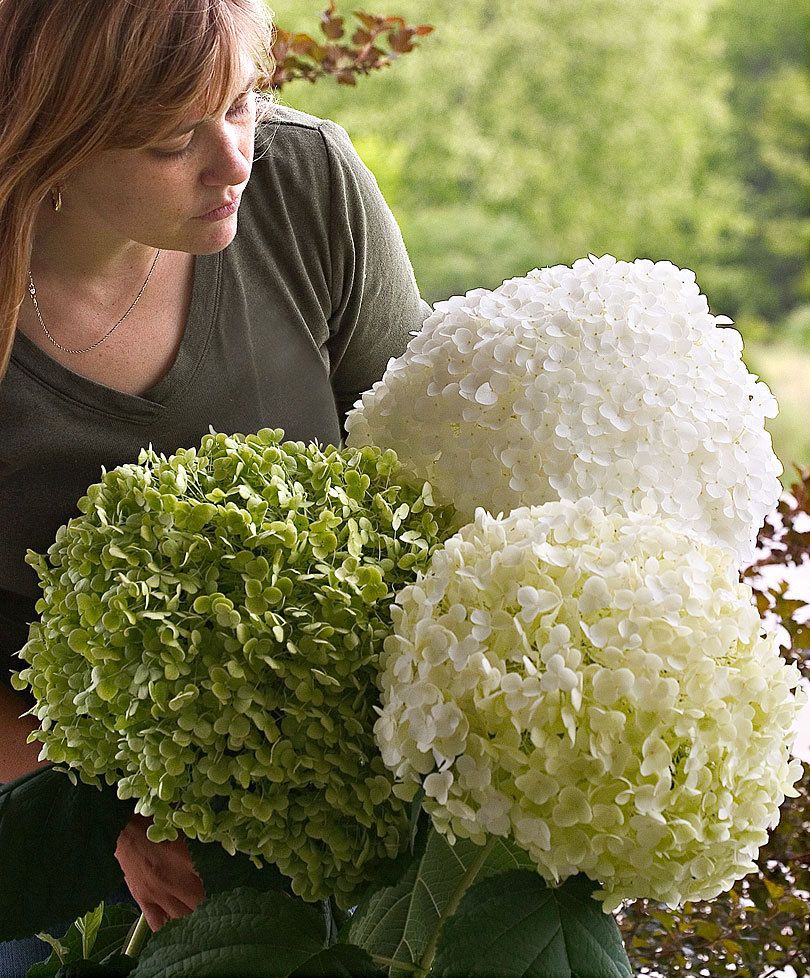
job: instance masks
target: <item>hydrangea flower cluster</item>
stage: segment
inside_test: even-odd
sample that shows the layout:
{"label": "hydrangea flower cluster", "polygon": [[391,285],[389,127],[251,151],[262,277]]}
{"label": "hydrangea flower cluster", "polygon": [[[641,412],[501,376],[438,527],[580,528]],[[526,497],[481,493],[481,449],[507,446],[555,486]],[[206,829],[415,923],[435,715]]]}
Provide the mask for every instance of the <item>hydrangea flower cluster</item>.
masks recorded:
{"label": "hydrangea flower cluster", "polygon": [[381,706],[374,730],[386,765],[397,777],[396,793],[408,800],[422,783],[433,824],[450,839],[512,835],[551,883],[581,872],[604,885],[599,896],[608,912],[625,899],[651,898],[674,906],[685,900],[711,899],[755,868],[754,859],[802,770],[798,761],[789,761],[787,744],[799,709],[798,670],[780,657],[778,633],[766,629],[728,551],[656,515],[605,513],[588,498],[520,508],[498,519],[479,507],[473,519],[434,553],[429,571],[399,593],[391,609],[394,633],[384,641]]}
{"label": "hydrangea flower cluster", "polygon": [[757,532],[779,498],[781,469],[763,419],[777,415],[777,405],[767,386],[749,373],[741,358],[742,340],[728,318],[712,316],[691,272],[664,261],[637,260],[629,264],[607,255],[535,270],[492,291],[480,288],[437,304],[402,356],[389,362],[385,375],[361,399],[347,417],[348,446],[379,445],[395,450],[401,462],[471,519],[477,506],[505,514],[520,506],[589,496],[605,511],[638,512],[681,520],[717,544],[731,548],[741,565],[752,560]]}
{"label": "hydrangea flower cluster", "polygon": [[434,506],[429,486],[402,481],[393,451],[340,449],[282,440],[282,429],[265,429],[247,436],[211,433],[195,448],[167,457],[142,449],[138,461],[107,472],[77,503],[82,514],[61,527],[46,557],[29,550],[26,559],[38,572],[43,593],[35,608],[41,614],[19,656],[31,664],[13,677],[17,690],[29,684],[36,698],[43,758],[71,765],[85,782],[116,784],[119,798],[138,798],[136,812],[154,816],[148,835],[154,841],[177,838],[177,832],[251,855],[255,864],[274,863],[292,879],[294,892],[311,901],[334,893],[343,905],[383,860],[396,856],[408,840],[408,814],[376,749],[372,733],[380,646],[391,630],[389,608],[395,593],[427,566],[433,549],[457,528],[452,509]]}

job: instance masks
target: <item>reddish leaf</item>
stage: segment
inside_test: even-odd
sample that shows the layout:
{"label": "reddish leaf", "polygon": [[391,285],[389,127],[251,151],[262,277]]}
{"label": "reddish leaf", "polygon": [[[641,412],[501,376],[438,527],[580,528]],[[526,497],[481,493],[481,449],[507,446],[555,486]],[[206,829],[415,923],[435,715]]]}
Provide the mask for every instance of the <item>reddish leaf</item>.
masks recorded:
{"label": "reddish leaf", "polygon": [[378,32],[383,22],[383,18],[361,12],[355,11],[354,16],[358,18],[364,26],[370,30],[374,30],[376,28]]}
{"label": "reddish leaf", "polygon": [[805,625],[798,628],[793,637],[793,649],[810,650],[810,628]]}
{"label": "reddish leaf", "polygon": [[[363,25],[353,32],[350,46],[332,43],[322,44],[309,35],[301,32],[287,32],[281,26],[275,28],[272,50],[275,65],[273,75],[264,83],[277,89],[294,80],[305,80],[311,83],[327,76],[333,77],[338,84],[356,86],[358,74],[365,75],[388,66],[400,55],[414,50],[413,38],[430,34],[434,28],[430,25],[408,26],[402,16],[383,16],[354,10],[354,15]],[[336,15],[337,5],[335,0],[330,0],[327,8],[321,13],[319,26],[327,41],[334,42],[345,36],[345,17]],[[374,44],[381,35],[388,35],[388,50],[382,50]]]}
{"label": "reddish leaf", "polygon": [[389,34],[389,42],[391,49],[399,53],[406,53],[413,50],[413,45],[411,41],[411,33],[407,30],[399,30]]}
{"label": "reddish leaf", "polygon": [[331,17],[328,10],[321,15],[321,29],[328,39],[339,39],[345,34],[343,25],[344,21],[344,17]]}
{"label": "reddish leaf", "polygon": [[316,56],[321,46],[311,37],[304,33],[294,33],[289,40],[289,46],[291,50],[300,55],[312,57]]}
{"label": "reddish leaf", "polygon": [[386,55],[384,51],[374,45],[358,53],[355,60],[358,65],[381,67]]}
{"label": "reddish leaf", "polygon": [[350,52],[342,46],[338,45],[327,45],[322,49],[323,53],[323,63],[335,69],[345,59],[350,56]]}
{"label": "reddish leaf", "polygon": [[326,36],[331,39],[335,39],[341,37],[343,33],[342,25],[343,21],[343,17],[335,17],[336,5],[335,0],[330,0],[329,7],[321,13],[320,20],[321,29]]}

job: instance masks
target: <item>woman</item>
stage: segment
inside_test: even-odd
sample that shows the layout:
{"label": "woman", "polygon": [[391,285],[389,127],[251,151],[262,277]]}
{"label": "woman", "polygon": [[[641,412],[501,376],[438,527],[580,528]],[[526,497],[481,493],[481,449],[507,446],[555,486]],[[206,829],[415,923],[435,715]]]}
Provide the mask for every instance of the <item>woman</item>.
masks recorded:
{"label": "woman", "polygon": [[[168,453],[196,444],[210,428],[231,433],[281,426],[289,439],[339,444],[345,414],[403,349],[430,309],[420,298],[399,229],[372,176],[339,126],[274,103],[256,92],[272,72],[270,15],[260,0],[0,0],[0,651],[0,781],[9,781],[38,766],[39,745],[24,743],[37,720],[23,714],[35,700],[9,688],[9,672],[24,665],[12,656],[25,642],[39,592],[35,573],[23,560],[27,547],[44,553],[59,526],[78,513],[76,500],[108,468],[136,459],[141,446]],[[192,911],[205,894],[183,841],[155,844],[146,839],[147,819],[134,816],[120,836],[116,853],[128,886],[114,897],[138,901],[152,929]],[[0,975],[15,976],[49,953],[44,943],[33,941],[0,945]]]}

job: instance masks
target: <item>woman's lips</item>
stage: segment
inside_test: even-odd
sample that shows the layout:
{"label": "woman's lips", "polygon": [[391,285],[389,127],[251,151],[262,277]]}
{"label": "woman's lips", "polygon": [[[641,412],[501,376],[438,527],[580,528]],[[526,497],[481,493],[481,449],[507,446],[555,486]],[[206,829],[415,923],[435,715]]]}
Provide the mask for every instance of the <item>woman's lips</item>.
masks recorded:
{"label": "woman's lips", "polygon": [[237,198],[230,203],[219,207],[201,216],[202,220],[220,220],[229,216],[235,212],[239,206],[240,198]]}

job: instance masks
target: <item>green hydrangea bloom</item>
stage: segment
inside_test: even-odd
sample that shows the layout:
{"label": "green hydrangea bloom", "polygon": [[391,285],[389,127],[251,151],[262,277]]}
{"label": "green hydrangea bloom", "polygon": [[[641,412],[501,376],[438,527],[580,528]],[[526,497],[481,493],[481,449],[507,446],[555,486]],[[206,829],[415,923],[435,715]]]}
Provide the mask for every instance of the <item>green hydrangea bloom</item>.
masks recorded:
{"label": "green hydrangea bloom", "polygon": [[389,607],[397,591],[427,567],[432,551],[458,527],[452,507],[435,507],[428,482],[418,486],[400,478],[396,453],[375,448],[345,449],[282,440],[281,428],[228,436],[210,430],[197,449],[180,450],[169,458],[143,448],[137,462],[106,471],[77,503],[81,514],[59,529],[46,557],[29,550],[25,559],[37,570],[43,594],[35,609],[41,614],[19,656],[31,665],[13,676],[17,690],[29,685],[36,697],[43,757],[72,766],[85,782],[115,784],[120,798],[137,798],[136,812],[154,817],[148,835],[155,842],[185,835],[251,854],[256,865],[271,861],[292,879],[295,892],[309,901],[334,893],[344,906],[381,860],[397,856],[407,841],[407,805],[392,793],[393,779],[382,762],[373,739],[379,651],[391,629]]}

